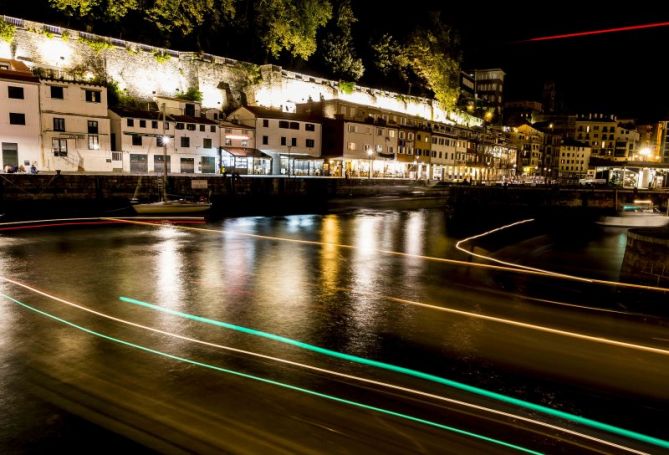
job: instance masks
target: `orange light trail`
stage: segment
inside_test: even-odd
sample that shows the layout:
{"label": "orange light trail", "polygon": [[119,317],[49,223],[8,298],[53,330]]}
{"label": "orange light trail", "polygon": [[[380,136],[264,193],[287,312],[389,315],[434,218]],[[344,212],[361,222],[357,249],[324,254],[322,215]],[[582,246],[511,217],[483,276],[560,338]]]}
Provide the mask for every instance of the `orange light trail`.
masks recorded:
{"label": "orange light trail", "polygon": [[590,31],[569,33],[532,38],[524,42],[534,42],[583,37],[588,36],[631,31],[665,27],[669,26],[669,22],[656,22],[658,23],[653,23],[629,26],[610,28]]}
{"label": "orange light trail", "polygon": [[206,346],[299,367],[322,373],[383,387],[466,407],[522,421],[547,428],[553,429],[585,439],[634,453],[641,454],[646,454],[640,451],[591,436],[586,434],[545,422],[479,405],[474,404],[397,385],[322,368],[281,358],[210,342],[158,329],[129,321],[109,315],[69,301],[11,279],[0,277],[0,279],[45,297],[106,319],[163,335]]}
{"label": "orange light trail", "polygon": [[397,385],[331,370],[282,358],[259,353],[210,342],[147,326],[110,315],[67,300],[12,279],[0,276],[0,280],[7,282],[47,298],[112,321],[148,331],[213,348],[273,361],[338,377],[378,386],[469,408],[555,430],[597,443],[623,450],[632,453],[643,455],[647,455],[647,453],[567,428],[551,424],[547,422],[467,402]]}

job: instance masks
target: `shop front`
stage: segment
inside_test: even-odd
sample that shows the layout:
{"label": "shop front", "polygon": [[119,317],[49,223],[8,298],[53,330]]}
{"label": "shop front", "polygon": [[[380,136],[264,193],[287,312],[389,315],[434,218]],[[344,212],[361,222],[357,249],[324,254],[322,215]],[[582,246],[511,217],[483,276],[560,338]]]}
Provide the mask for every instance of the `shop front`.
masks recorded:
{"label": "shop front", "polygon": [[253,148],[231,147],[225,147],[221,149],[221,171],[228,173],[234,173],[242,175],[267,175],[271,174],[271,158],[259,150]]}

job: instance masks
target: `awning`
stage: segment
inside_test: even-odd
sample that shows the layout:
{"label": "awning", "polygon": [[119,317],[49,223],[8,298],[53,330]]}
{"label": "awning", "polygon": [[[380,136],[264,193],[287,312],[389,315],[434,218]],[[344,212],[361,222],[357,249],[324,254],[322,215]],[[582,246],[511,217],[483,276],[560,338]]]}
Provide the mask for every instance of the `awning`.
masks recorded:
{"label": "awning", "polygon": [[254,148],[238,147],[223,147],[222,151],[226,152],[235,157],[242,158],[250,158],[269,159],[269,157],[259,150]]}

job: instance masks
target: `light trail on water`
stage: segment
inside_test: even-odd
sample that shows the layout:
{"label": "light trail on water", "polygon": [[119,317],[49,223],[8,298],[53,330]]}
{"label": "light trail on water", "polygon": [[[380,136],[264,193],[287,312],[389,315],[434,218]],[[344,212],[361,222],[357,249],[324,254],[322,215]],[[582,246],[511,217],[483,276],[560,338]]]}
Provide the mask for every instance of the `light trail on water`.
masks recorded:
{"label": "light trail on water", "polygon": [[[329,356],[411,376],[447,386],[526,409],[537,411],[549,416],[556,417],[622,436],[669,449],[669,441],[664,440],[590,419],[523,400],[427,373],[379,361],[373,360],[320,347],[278,335],[186,313],[169,309],[127,297],[119,297],[122,301],[188,319],[280,342]],[[669,351],[663,351],[668,355]]]}
{"label": "light trail on water", "polygon": [[479,405],[393,384],[339,372],[260,353],[241,349],[210,342],[147,326],[110,315],[67,300],[12,279],[0,276],[0,279],[49,299],[109,320],[133,327],[170,337],[218,349],[307,369],[321,373],[383,387],[419,396],[449,403],[528,423],[534,425],[554,430],[607,446],[633,453],[642,455],[647,453],[567,428],[551,424],[547,422]]}
{"label": "light trail on water", "polygon": [[243,378],[322,398],[336,402],[425,425],[519,451],[525,453],[536,455],[542,455],[542,453],[531,449],[480,434],[402,413],[323,393],[297,386],[233,370],[171,354],[104,334],[66,320],[17,300],[1,292],[2,297],[26,309],[94,336],[145,352],[178,361]]}

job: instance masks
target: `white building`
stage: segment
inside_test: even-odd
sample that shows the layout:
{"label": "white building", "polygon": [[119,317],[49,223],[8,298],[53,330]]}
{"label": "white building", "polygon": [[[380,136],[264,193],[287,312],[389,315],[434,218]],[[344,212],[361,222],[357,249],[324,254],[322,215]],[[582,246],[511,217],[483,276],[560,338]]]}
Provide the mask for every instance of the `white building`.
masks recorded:
{"label": "white building", "polygon": [[221,161],[222,169],[227,173],[266,175],[271,174],[271,157],[256,149],[255,131],[254,127],[222,121],[219,124],[221,135]]}
{"label": "white building", "polygon": [[220,165],[217,160],[220,137],[217,122],[204,118],[185,115],[164,115],[159,111],[146,111],[122,109],[115,109],[108,111],[111,121],[114,170],[134,173],[163,172],[164,155],[167,155],[167,172],[180,173],[217,173]]}
{"label": "white building", "polygon": [[[433,132],[431,137],[432,139],[431,155],[432,171],[432,178],[444,181],[455,179],[454,175],[462,173],[456,171],[456,138],[451,137]],[[462,161],[464,166],[464,158]]]}
{"label": "white building", "polygon": [[272,174],[297,175],[321,175],[323,170],[323,160],[321,156],[321,123],[312,116],[289,113],[251,106],[237,108],[228,116],[227,121],[237,124],[255,128],[255,148],[272,158]]}
{"label": "white building", "polygon": [[19,61],[0,59],[0,144],[2,155],[2,169],[8,166],[19,168],[21,165],[27,172],[34,162],[38,168],[44,167],[40,151],[39,79],[34,77],[26,65]]}
{"label": "white building", "polygon": [[559,149],[558,174],[560,178],[575,179],[584,177],[587,173],[592,149],[588,145],[572,140],[565,140]]}
{"label": "white building", "polygon": [[112,172],[112,161],[110,137],[110,122],[107,116],[108,107],[106,86],[84,82],[42,78],[40,88],[41,127],[44,162],[44,167],[50,170]]}

